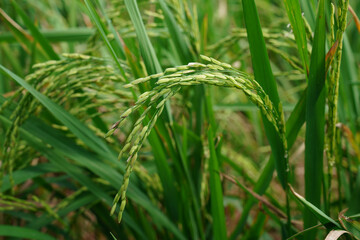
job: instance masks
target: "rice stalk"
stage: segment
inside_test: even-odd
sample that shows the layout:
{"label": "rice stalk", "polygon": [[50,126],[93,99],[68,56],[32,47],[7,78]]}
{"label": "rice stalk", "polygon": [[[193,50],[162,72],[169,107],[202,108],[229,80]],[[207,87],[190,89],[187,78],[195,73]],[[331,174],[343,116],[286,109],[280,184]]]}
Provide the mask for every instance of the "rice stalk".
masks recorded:
{"label": "rice stalk", "polygon": [[[336,133],[336,129],[338,105],[339,88],[340,70],[340,66],[342,57],[343,41],[343,36],[347,26],[347,12],[349,5],[349,0],[343,1],[337,1],[337,7],[338,13],[337,22],[338,28],[335,37],[332,33],[331,45],[335,44],[335,41],[338,41],[338,47],[335,54],[335,58],[332,63],[329,77],[328,82],[329,80],[328,97],[327,95],[328,101],[329,110],[328,117],[328,131],[327,135],[328,143],[328,158],[330,169],[332,169],[332,167],[335,163],[336,149],[336,138],[335,140]],[[331,27],[335,26],[334,25],[334,20],[332,19]],[[331,6],[334,8],[334,5]]]}
{"label": "rice stalk", "polygon": [[[338,28],[335,35],[334,29],[335,23],[335,7],[332,3],[331,8],[332,12],[330,21],[331,28],[331,32],[330,37],[331,45],[337,44],[337,47],[333,62],[331,63],[331,67],[329,76],[328,81],[328,86],[327,101],[329,109],[328,113],[327,130],[326,138],[327,142],[327,152],[326,150],[328,165],[328,184],[327,188],[331,189],[332,181],[332,174],[335,164],[340,162],[337,145],[338,139],[336,139],[337,133],[337,129],[336,125],[338,120],[338,104],[339,90],[340,70],[340,66],[342,57],[343,41],[343,36],[346,29],[347,23],[347,12],[349,5],[349,0],[343,1],[337,1],[337,7],[338,11],[337,18],[337,24]],[[326,202],[330,202],[331,196],[331,191],[329,189],[327,196],[328,200]],[[329,209],[329,206],[326,207]]]}
{"label": "rice stalk", "polygon": [[34,211],[38,210],[39,207],[34,203],[29,201],[24,200],[17,198],[16,197],[3,194],[0,194],[0,204],[1,206],[0,211],[9,210],[19,209],[20,208],[25,210]]}
{"label": "rice stalk", "polygon": [[[128,187],[130,175],[139,152],[140,148],[154,126],[158,118],[161,114],[164,108],[165,102],[173,96],[184,86],[193,86],[203,84],[237,89],[242,90],[245,94],[262,112],[275,128],[281,139],[285,149],[287,150],[285,132],[285,125],[281,103],[278,108],[273,105],[268,96],[252,76],[234,69],[231,65],[206,56],[200,56],[204,61],[209,62],[206,64],[193,62],[189,64],[167,69],[162,73],[160,73],[136,80],[129,84],[124,85],[125,88],[134,87],[139,84],[144,83],[153,79],[158,79],[154,88],[140,95],[135,105],[124,112],[120,117],[120,119],[104,137],[107,137],[114,133],[116,129],[122,126],[125,122],[128,116],[142,108],[146,109],[141,115],[135,123],[119,155],[119,161],[125,153],[128,152],[126,171],[124,175],[122,186],[114,199],[111,213],[112,215],[115,211],[120,200],[120,208],[118,218],[120,223],[126,203],[126,192]],[[145,126],[142,125],[146,115],[151,109],[155,110],[151,119]]]}
{"label": "rice stalk", "polygon": [[[74,108],[70,109],[73,114],[84,120],[92,119],[102,113],[95,113],[92,115],[84,114],[84,112],[92,108],[106,107],[108,113],[118,110],[117,105],[113,104],[117,97],[122,97],[126,103],[131,96],[128,91],[122,90],[115,90],[115,84],[119,84],[125,81],[121,75],[115,73],[115,70],[103,59],[80,54],[62,54],[66,59],[55,61],[53,60],[34,65],[35,72],[26,76],[26,81],[32,84],[39,91],[52,98],[57,102],[63,104],[69,101],[69,99],[78,99],[80,104],[74,104],[77,102],[71,101]],[[10,117],[12,123],[6,132],[2,153],[2,162],[0,174],[0,187],[2,184],[2,179],[6,172],[9,174],[10,182],[14,186],[13,176],[12,174],[15,168],[15,155],[19,150],[21,143],[18,139],[18,131],[22,124],[32,115],[41,111],[42,107],[37,100],[33,98],[31,94],[27,92],[23,93],[24,88],[19,88],[10,99],[4,102],[0,107],[0,114],[15,101],[20,98],[16,107]],[[98,135],[103,135],[102,130],[94,126]],[[98,98],[100,95],[104,100]],[[125,69],[128,69],[125,64]]]}

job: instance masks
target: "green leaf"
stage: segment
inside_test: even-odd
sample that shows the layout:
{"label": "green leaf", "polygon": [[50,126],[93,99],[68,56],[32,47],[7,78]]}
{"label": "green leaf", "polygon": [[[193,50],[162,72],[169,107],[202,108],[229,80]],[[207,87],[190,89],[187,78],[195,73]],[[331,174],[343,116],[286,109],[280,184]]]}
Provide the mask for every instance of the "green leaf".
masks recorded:
{"label": "green leaf", "polygon": [[117,238],[113,235],[114,234],[110,232],[111,235],[114,240],[117,240]]}
{"label": "green leaf", "polygon": [[0,225],[0,236],[7,237],[14,237],[26,239],[45,240],[55,240],[55,238],[51,236],[41,232],[34,230],[30,228],[14,226],[6,225]]}
{"label": "green leaf", "polygon": [[299,54],[303,63],[303,66],[306,74],[309,72],[309,60],[307,46],[306,34],[304,24],[302,17],[301,9],[300,5],[299,0],[284,0],[285,5],[288,17],[290,21],[297,44]]}
{"label": "green leaf", "polygon": [[339,228],[341,228],[341,226],[334,220],[328,216],[318,208],[314,205],[308,201],[303,197],[299,194],[295,192],[293,188],[290,185],[290,189],[296,198],[304,205],[306,209],[310,211],[327,229],[334,229],[334,227]]}
{"label": "green leaf", "polygon": [[[305,148],[305,198],[315,206],[320,207],[322,187],[323,165],[324,134],[325,116],[325,90],[323,87],[325,80],[325,40],[326,36],[325,27],[325,0],[320,0],[318,4],[318,10],[315,33],[312,50],[309,76],[309,80],[306,99],[306,125]],[[317,220],[306,208],[304,214],[304,228],[308,228],[316,225]],[[306,233],[306,239],[315,239],[316,231]],[[320,96],[317,95],[321,92]]]}
{"label": "green leaf", "polygon": [[[275,107],[279,106],[280,101],[275,80],[272,72],[268,55],[260,24],[258,13],[255,4],[254,0],[243,0],[242,2],[246,27],[252,60],[255,78],[269,96],[270,99]],[[269,121],[263,115],[263,120],[267,137],[268,138],[275,161],[275,165],[281,185],[285,190],[287,186],[287,173],[288,165],[286,159],[286,154],[283,143],[278,133]]]}
{"label": "green leaf", "polygon": [[339,213],[339,218],[341,225],[357,239],[360,240],[360,222],[352,219],[351,218],[344,215],[347,210],[347,208]]}
{"label": "green leaf", "polygon": [[139,44],[140,49],[148,74],[154,74],[162,72],[162,69],[158,59],[156,56],[155,51],[146,32],[146,30],[141,17],[137,4],[135,0],[125,0],[125,4],[132,22],[133,23]]}
{"label": "green leaf", "polygon": [[[85,41],[95,33],[96,32],[92,29],[81,27],[77,28],[61,29],[62,30],[57,29],[39,30],[42,35],[50,42],[73,42],[78,41],[80,42]],[[9,32],[5,32],[0,35],[0,42],[6,42],[11,43],[16,42],[16,38]]]}
{"label": "green leaf", "polygon": [[165,19],[165,23],[167,27],[170,34],[170,38],[173,42],[176,50],[180,57],[182,63],[184,64],[188,62],[193,61],[194,57],[191,52],[190,50],[190,46],[187,38],[182,34],[181,29],[176,22],[176,21],[173,14],[172,13],[164,0],[159,0],[159,3],[164,15]]}
{"label": "green leaf", "polygon": [[[89,12],[90,16],[92,20],[95,24],[109,52],[120,72],[126,81],[128,81],[128,79],[123,68],[120,63],[117,55],[107,36],[107,31],[101,21],[100,17],[96,11],[93,5],[90,0],[86,0],[84,1]],[[114,35],[117,37],[117,34]]]}
{"label": "green leaf", "polygon": [[213,229],[213,233],[214,239],[227,239],[226,230],[226,224],[225,219],[223,198],[223,194],[220,177],[219,166],[217,156],[215,150],[213,135],[212,127],[210,125],[208,132],[208,139],[210,154],[209,164],[210,180],[210,185],[211,207],[211,213],[213,221],[212,225]]}

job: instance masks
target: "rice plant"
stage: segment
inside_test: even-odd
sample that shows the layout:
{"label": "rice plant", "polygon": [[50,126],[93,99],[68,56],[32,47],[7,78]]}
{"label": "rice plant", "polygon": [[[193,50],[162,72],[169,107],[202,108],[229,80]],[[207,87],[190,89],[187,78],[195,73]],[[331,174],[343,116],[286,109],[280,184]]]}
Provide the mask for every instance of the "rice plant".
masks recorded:
{"label": "rice plant", "polygon": [[360,131],[359,60],[360,3],[350,0],[317,1],[287,0],[276,2],[265,0],[192,1],[186,0],[108,0],[61,1],[5,0],[0,5],[0,232],[0,239],[273,239],[360,239]]}

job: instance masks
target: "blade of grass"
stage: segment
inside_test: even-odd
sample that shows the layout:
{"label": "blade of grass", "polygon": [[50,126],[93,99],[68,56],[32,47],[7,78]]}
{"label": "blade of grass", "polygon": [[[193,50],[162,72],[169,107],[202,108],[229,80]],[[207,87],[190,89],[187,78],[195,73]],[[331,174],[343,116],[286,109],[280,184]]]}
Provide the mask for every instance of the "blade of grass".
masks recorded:
{"label": "blade of grass", "polygon": [[[283,114],[277,89],[277,85],[272,72],[268,55],[264,39],[256,6],[254,0],[242,0],[246,28],[251,55],[255,78],[263,88],[268,95],[274,106],[278,106],[277,110],[282,114]],[[287,159],[288,155],[286,147],[286,139],[282,139],[271,123],[267,120],[265,116],[262,116],[265,128],[266,135],[269,141],[274,159],[278,178],[284,190],[288,193],[288,172],[289,168]],[[289,200],[287,195],[286,201],[287,211],[287,226],[288,234],[290,234],[291,228],[291,220]]]}
{"label": "blade of grass", "polygon": [[[318,208],[314,205],[308,201],[303,197],[299,194],[295,192],[293,188],[290,185],[290,189],[296,198],[304,205],[306,209],[310,211],[313,216],[317,219],[328,229],[334,229],[334,227],[339,228],[341,228],[341,226],[334,220],[328,216]],[[307,238],[305,237],[305,239],[309,239]]]}
{"label": "blade of grass", "polygon": [[181,31],[181,30],[177,24],[173,15],[164,0],[159,0],[159,3],[163,12],[165,20],[165,23],[169,31],[172,40],[178,53],[183,64],[192,61],[194,58],[190,50],[190,46],[187,40],[183,35]]}
{"label": "blade of grass", "polygon": [[[81,42],[85,41],[95,33],[96,32],[92,29],[80,27],[78,28],[71,28],[62,30],[55,29],[43,30],[39,30],[42,35],[46,38],[48,42],[73,42],[77,41]],[[5,42],[12,43],[17,42],[15,37],[14,36],[14,35],[9,32],[3,32],[0,36],[0,42]]]}
{"label": "blade of grass", "polygon": [[344,228],[345,229],[353,235],[356,239],[360,239],[360,222],[354,220],[344,215],[347,210],[346,209],[340,212],[338,217],[341,224]]}
{"label": "blade of grass", "polygon": [[298,48],[298,51],[302,60],[305,73],[309,73],[309,60],[307,46],[306,34],[304,24],[302,17],[301,8],[298,0],[284,0],[285,5],[288,17],[290,21]]}
{"label": "blade of grass", "polygon": [[121,74],[127,82],[129,82],[124,70],[120,63],[119,58],[109,40],[107,37],[107,32],[102,22],[101,21],[100,17],[96,11],[93,4],[88,0],[84,1],[89,13],[92,20],[95,23],[96,27],[100,34],[108,50]]}
{"label": "blade of grass", "polygon": [[8,225],[0,225],[0,236],[7,237],[12,237],[28,239],[43,240],[55,240],[55,238],[51,236],[41,232],[34,230],[30,228],[21,227]]}
{"label": "blade of grass", "polygon": [[[320,208],[323,174],[323,160],[324,138],[325,112],[325,93],[323,86],[325,79],[325,39],[326,35],[325,30],[325,4],[324,0],[320,0],[318,4],[318,12],[316,20],[316,25],[311,58],[308,87],[306,99],[306,125],[305,148],[305,198],[315,206]],[[308,228],[317,224],[317,220],[308,209],[305,209],[304,214],[304,228]],[[316,239],[316,231],[312,231],[305,234],[306,239]],[[321,92],[320,97],[316,93]]]}
{"label": "blade of grass", "polygon": [[209,178],[210,184],[211,206],[211,210],[213,222],[212,224],[213,232],[214,239],[227,239],[225,219],[223,198],[223,194],[220,177],[219,166],[215,150],[214,141],[213,137],[214,135],[211,125],[208,131],[208,139],[210,155],[209,164],[210,180]]}
{"label": "blade of grass", "polygon": [[[95,6],[99,6],[100,9],[103,16],[104,17],[110,31],[113,34],[114,40],[110,42],[113,48],[115,49],[122,59],[125,59],[125,54],[123,46],[123,44],[122,44],[118,33],[113,25],[111,20],[107,15],[103,5],[104,5],[104,3],[103,1],[99,2],[98,0],[95,0]],[[102,25],[105,30],[106,30],[104,25]],[[114,42],[114,44],[111,43]],[[101,21],[100,18],[99,20]]]}
{"label": "blade of grass", "polygon": [[157,73],[162,72],[162,69],[157,57],[156,56],[155,51],[146,32],[146,30],[141,17],[139,10],[135,1],[133,0],[125,0],[125,4],[132,22],[134,26],[139,43],[141,54],[144,60],[145,64],[148,74],[153,74]]}
{"label": "blade of grass", "polygon": [[[243,0],[242,2],[246,27],[252,60],[255,78],[269,96],[270,100],[273,102],[274,106],[279,106],[280,101],[275,80],[272,72],[268,55],[260,24],[260,22],[254,0]],[[269,121],[263,116],[264,127],[265,125],[265,131],[269,141],[275,161],[275,165],[281,185],[285,190],[287,187],[287,174],[288,168],[286,158],[286,150],[279,135]]]}

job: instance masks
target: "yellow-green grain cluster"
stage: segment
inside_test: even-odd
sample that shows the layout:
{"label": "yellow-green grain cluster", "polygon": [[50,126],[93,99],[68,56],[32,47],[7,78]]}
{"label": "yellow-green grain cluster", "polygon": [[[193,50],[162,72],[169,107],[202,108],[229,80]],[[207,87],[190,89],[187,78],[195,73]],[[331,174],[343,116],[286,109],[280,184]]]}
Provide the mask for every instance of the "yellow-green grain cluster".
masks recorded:
{"label": "yellow-green grain cluster", "polygon": [[[153,79],[158,79],[154,88],[140,95],[136,103],[122,114],[119,120],[106,135],[106,137],[114,133],[116,129],[122,126],[129,115],[142,109],[142,113],[133,126],[132,130],[129,134],[119,155],[118,159],[121,159],[124,154],[128,152],[126,171],[124,175],[122,186],[116,196],[112,208],[111,213],[112,215],[115,211],[120,200],[120,208],[118,218],[120,223],[126,203],[126,192],[128,187],[130,175],[132,171],[140,149],[143,143],[150,133],[156,122],[163,110],[166,102],[180,90],[184,86],[193,86],[202,84],[223,87],[234,88],[243,91],[250,100],[259,107],[259,108],[276,129],[280,136],[286,149],[285,127],[283,113],[281,105],[274,107],[268,96],[252,76],[237,70],[229,64],[221,62],[216,59],[201,55],[201,57],[206,63],[193,62],[189,64],[167,69],[162,73],[157,74],[135,80],[131,83],[123,86],[127,88],[134,87],[139,84],[144,83]],[[144,127],[143,123],[146,117],[150,113],[152,115]]]}
{"label": "yellow-green grain cluster", "polygon": [[[328,146],[328,150],[327,154],[330,167],[335,164],[336,154],[336,126],[337,120],[338,102],[339,90],[340,68],[341,61],[342,57],[343,41],[343,36],[347,26],[347,11],[349,4],[349,0],[345,1],[338,1],[337,10],[337,26],[339,26],[335,34],[334,30],[335,20],[335,8],[333,4],[332,5],[331,28],[331,44],[336,44],[335,41],[337,41],[338,46],[335,53],[334,59],[331,66],[330,75],[328,79],[328,104],[329,108],[328,119],[328,132],[327,136]],[[332,167],[329,168],[332,169]]]}
{"label": "yellow-green grain cluster", "polygon": [[[50,61],[34,65],[33,68],[35,71],[27,76],[25,80],[30,83],[39,91],[50,98],[55,102],[71,109],[68,111],[84,121],[90,120],[97,116],[116,111],[123,105],[116,99],[120,98],[126,103],[132,96],[124,89],[118,88],[123,84],[124,80],[109,64],[106,60],[99,58],[81,54],[64,54],[64,59],[57,61]],[[39,114],[43,108],[41,104],[29,93],[20,88],[0,107],[0,114],[6,109],[17,99],[18,103],[10,117],[12,124],[7,130],[2,153],[2,161],[0,175],[0,187],[6,171],[9,175],[11,185],[14,186],[14,182],[12,174],[16,166],[24,166],[24,162],[15,162],[15,159],[21,159],[14,156],[21,151],[31,151],[29,147],[22,145],[18,138],[19,128],[28,118],[34,114]],[[103,135],[102,131],[90,124],[88,125],[99,135]],[[88,115],[88,109],[99,109],[104,109]],[[62,126],[53,126],[59,129],[68,130]],[[128,69],[124,63],[124,69]]]}

